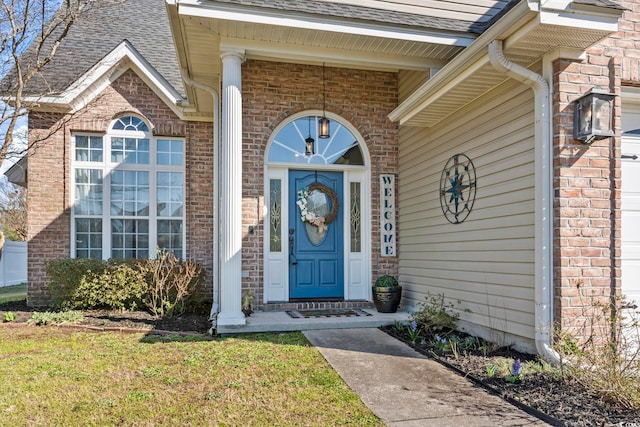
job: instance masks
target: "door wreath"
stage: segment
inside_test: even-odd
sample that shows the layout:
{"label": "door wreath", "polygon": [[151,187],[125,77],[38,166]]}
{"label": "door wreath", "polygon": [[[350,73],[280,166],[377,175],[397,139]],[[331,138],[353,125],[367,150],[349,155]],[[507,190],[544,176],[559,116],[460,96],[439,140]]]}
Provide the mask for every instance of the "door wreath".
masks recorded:
{"label": "door wreath", "polygon": [[[314,182],[298,192],[298,199],[296,203],[300,210],[302,222],[308,222],[317,227],[319,232],[323,232],[328,230],[328,225],[332,223],[336,218],[338,213],[339,205],[336,193],[332,189],[325,185],[318,182]],[[330,199],[331,205],[331,210],[324,216],[320,215],[309,208],[308,203],[308,199],[313,191],[318,191],[324,194]]]}

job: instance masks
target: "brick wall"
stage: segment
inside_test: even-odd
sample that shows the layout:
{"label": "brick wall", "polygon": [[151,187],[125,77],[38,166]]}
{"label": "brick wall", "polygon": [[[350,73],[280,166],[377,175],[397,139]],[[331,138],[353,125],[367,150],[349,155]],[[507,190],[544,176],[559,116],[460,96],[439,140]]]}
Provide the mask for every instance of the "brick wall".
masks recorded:
{"label": "brick wall", "polygon": [[122,75],[89,106],[71,117],[32,113],[29,119],[29,132],[31,141],[39,135],[46,138],[31,155],[28,162],[29,249],[28,286],[28,304],[33,306],[46,305],[48,301],[44,263],[52,259],[70,256],[70,152],[72,133],[79,131],[106,132],[110,123],[115,117],[128,113],[138,113],[151,122],[154,136],[177,136],[186,138],[186,219],[187,257],[205,266],[208,276],[202,291],[205,298],[211,299],[213,251],[213,158],[212,127],[211,123],[184,122],[177,117],[151,90],[135,73],[130,70]]}
{"label": "brick wall", "polygon": [[68,146],[68,132],[63,125],[62,117],[56,114],[32,113],[29,117],[29,142],[36,145],[28,160],[28,189],[27,196],[28,216],[28,284],[27,303],[31,306],[40,306],[47,305],[49,298],[45,283],[44,263],[49,260],[68,256],[70,250],[69,233],[69,179],[68,162],[65,157]]}
{"label": "brick wall", "polygon": [[[559,60],[554,63],[554,218],[554,236],[555,316],[561,325],[579,335],[588,335],[593,313],[593,303],[608,303],[611,295],[620,294],[621,282],[620,258],[621,242],[621,168],[620,151],[621,85],[640,85],[640,1],[624,2],[620,4],[627,9],[619,25],[619,32],[590,49],[583,61]],[[613,125],[617,135],[588,145],[572,139],[573,107],[571,103],[595,85],[616,94]]]}
{"label": "brick wall", "polygon": [[[30,232],[29,265],[29,305],[42,305],[48,302],[44,264],[47,260],[70,256],[70,159],[71,135],[77,131],[105,132],[113,118],[126,113],[138,113],[151,121],[154,135],[186,137],[187,257],[203,264],[209,273],[204,292],[210,297],[213,284],[213,173],[214,165],[211,123],[183,122],[131,71],[126,71],[87,108],[72,117],[37,117],[33,113],[29,124],[31,135],[53,133],[29,160],[29,228]],[[262,226],[264,201],[263,180],[265,148],[273,129],[290,115],[309,109],[321,109],[322,67],[255,61],[243,63],[243,235],[243,269],[250,273],[243,283],[243,289],[254,289],[257,301],[262,301],[263,265],[262,252],[264,235]],[[397,104],[397,75],[393,73],[327,68],[327,110],[341,116],[358,130],[365,140],[372,159],[371,206],[372,218],[379,218],[379,173],[397,173],[397,126],[387,119],[387,115]],[[380,250],[378,221],[373,221],[372,250],[373,257],[372,278],[385,273],[397,274],[397,257],[376,257]],[[255,227],[254,234],[249,233],[249,226]]]}
{"label": "brick wall", "polygon": [[[257,301],[262,302],[263,264],[262,250],[264,237],[263,216],[264,199],[263,190],[263,178],[265,151],[268,140],[275,127],[292,114],[311,109],[322,110],[322,67],[305,65],[248,60],[242,66],[243,110],[243,236],[243,270],[250,272],[248,277],[243,280],[243,295],[246,289],[253,289]],[[326,110],[340,116],[353,125],[364,138],[371,157],[371,206],[372,218],[379,218],[379,173],[397,173],[397,154],[398,132],[397,125],[389,121],[387,116],[397,104],[397,74],[390,73],[326,67]],[[384,273],[397,274],[397,257],[376,257],[380,252],[380,232],[378,228],[378,221],[374,220],[372,234],[372,278]],[[249,234],[249,226],[256,227],[254,234]]]}

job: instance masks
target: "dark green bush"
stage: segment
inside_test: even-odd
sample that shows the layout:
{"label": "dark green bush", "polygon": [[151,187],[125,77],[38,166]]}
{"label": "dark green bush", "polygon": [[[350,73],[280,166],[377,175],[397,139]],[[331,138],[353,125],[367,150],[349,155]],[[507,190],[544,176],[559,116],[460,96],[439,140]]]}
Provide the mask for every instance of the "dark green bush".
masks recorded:
{"label": "dark green bush", "polygon": [[91,259],[57,259],[47,263],[46,268],[53,305],[67,309],[117,309],[136,310],[146,306],[151,313],[159,317],[169,317],[186,312],[191,304],[195,306],[197,302],[196,291],[203,281],[205,274],[201,266],[190,261],[179,260],[171,253],[159,252],[157,259],[147,260],[128,259],[124,260],[112,259],[106,261]]}
{"label": "dark green bush", "polygon": [[377,278],[375,282],[375,287],[382,287],[386,288],[391,287],[395,287],[399,286],[398,281],[394,276],[387,274]]}
{"label": "dark green bush", "polygon": [[72,296],[79,286],[83,278],[103,271],[105,267],[104,261],[95,259],[79,259],[63,258],[49,261],[45,265],[45,271],[49,279],[48,286],[51,297],[51,302],[53,306],[59,306],[66,301],[70,301]]}
{"label": "dark green bush", "polygon": [[137,268],[137,263],[133,267],[126,263],[111,265],[99,274],[89,275],[82,279],[80,285],[71,297],[70,308],[83,309],[103,308],[108,309],[135,310],[144,306],[143,300],[148,293],[149,287],[144,272]]}

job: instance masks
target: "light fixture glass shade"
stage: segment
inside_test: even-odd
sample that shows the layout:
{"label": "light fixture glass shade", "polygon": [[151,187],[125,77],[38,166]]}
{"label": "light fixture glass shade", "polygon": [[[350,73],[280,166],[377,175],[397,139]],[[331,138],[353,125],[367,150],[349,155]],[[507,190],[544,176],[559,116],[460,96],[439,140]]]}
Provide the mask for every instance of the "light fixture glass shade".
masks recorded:
{"label": "light fixture glass shade", "polygon": [[305,139],[305,146],[306,144],[305,155],[307,156],[311,156],[315,154],[315,141],[313,138],[309,137]]}
{"label": "light fixture glass shade", "polygon": [[613,127],[613,102],[615,95],[598,88],[593,88],[574,102],[574,139],[579,140],[587,144],[589,144],[596,140],[614,136]]}
{"label": "light fixture glass shade", "polygon": [[318,132],[318,137],[321,138],[329,138],[330,136],[330,122],[327,118],[323,116],[323,117],[319,119],[318,123],[319,127]]}

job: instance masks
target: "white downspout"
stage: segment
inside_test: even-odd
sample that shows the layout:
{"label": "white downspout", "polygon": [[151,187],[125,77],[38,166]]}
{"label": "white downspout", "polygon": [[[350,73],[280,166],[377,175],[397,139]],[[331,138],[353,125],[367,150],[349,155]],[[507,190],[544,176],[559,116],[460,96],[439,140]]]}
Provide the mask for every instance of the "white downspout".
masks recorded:
{"label": "white downspout", "polygon": [[493,67],[513,78],[528,85],[533,89],[535,98],[535,256],[535,335],[536,349],[541,356],[553,363],[559,364],[560,360],[558,353],[552,347],[553,315],[553,283],[552,240],[553,202],[552,173],[553,169],[550,88],[544,77],[530,70],[508,60],[503,53],[501,40],[493,40],[489,46],[489,58]]}
{"label": "white downspout", "polygon": [[220,114],[220,96],[217,90],[190,78],[182,67],[180,70],[183,80],[189,85],[207,92],[211,94],[213,101],[213,138],[214,150],[213,154],[214,158],[213,184],[214,202],[214,225],[213,248],[213,279],[214,283],[213,290],[213,302],[209,319],[212,323],[212,328],[208,331],[211,335],[217,326],[217,316],[219,312],[219,299],[220,291],[219,268],[219,217],[217,209],[219,205],[219,153],[219,126],[218,126]]}

